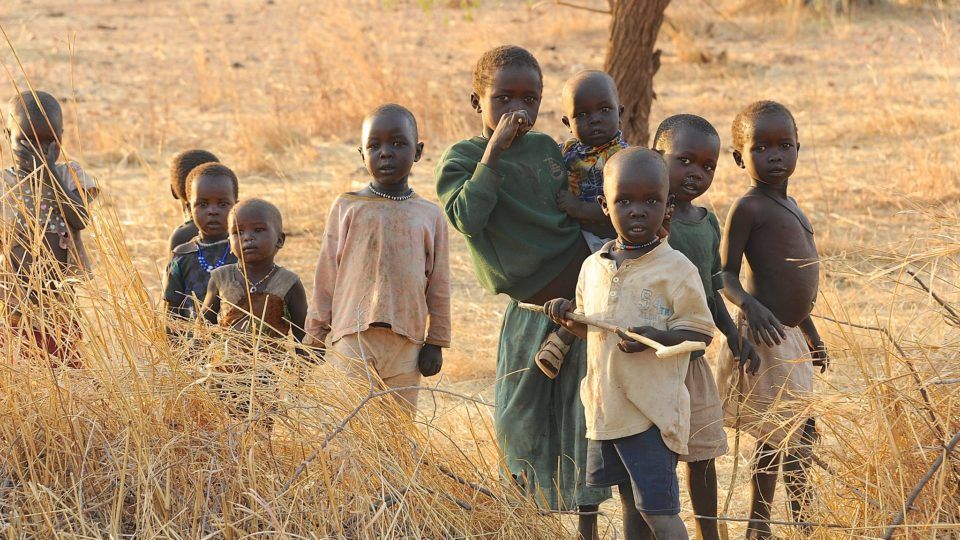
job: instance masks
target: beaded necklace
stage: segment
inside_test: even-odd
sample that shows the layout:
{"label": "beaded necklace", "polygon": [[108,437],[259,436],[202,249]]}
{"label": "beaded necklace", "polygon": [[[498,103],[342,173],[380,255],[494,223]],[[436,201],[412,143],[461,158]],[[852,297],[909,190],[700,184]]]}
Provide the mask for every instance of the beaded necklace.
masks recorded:
{"label": "beaded necklace", "polygon": [[404,201],[409,199],[415,194],[412,188],[408,189],[408,191],[402,195],[393,195],[379,191],[370,183],[368,186],[371,191],[376,195],[380,197],[395,201]]}
{"label": "beaded necklace", "polygon": [[271,269],[264,277],[254,284],[249,287],[249,292],[252,294],[257,292],[260,285],[261,285],[271,277],[278,267],[275,263]]}
{"label": "beaded necklace", "polygon": [[229,243],[226,247],[224,252],[214,264],[209,263],[203,254],[203,247],[211,247],[221,243],[226,242],[226,240],[221,241],[215,242],[208,244],[204,244],[198,241],[197,242],[198,247],[197,256],[197,260],[200,267],[208,273],[212,273],[216,269],[224,265],[230,252],[230,248]]}
{"label": "beaded necklace", "polygon": [[616,247],[620,250],[628,251],[632,251],[644,249],[654,245],[659,242],[661,238],[655,237],[653,239],[645,243],[636,245],[634,244],[628,244],[623,242],[618,238],[616,241]]}

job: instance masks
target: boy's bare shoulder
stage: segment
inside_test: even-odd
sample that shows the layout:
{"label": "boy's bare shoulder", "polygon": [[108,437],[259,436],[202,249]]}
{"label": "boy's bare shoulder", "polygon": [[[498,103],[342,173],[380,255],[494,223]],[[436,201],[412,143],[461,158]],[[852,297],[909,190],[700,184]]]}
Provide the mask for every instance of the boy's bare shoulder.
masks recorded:
{"label": "boy's bare shoulder", "polygon": [[735,200],[731,207],[730,213],[731,219],[755,219],[761,216],[768,207],[771,201],[762,195],[750,190]]}

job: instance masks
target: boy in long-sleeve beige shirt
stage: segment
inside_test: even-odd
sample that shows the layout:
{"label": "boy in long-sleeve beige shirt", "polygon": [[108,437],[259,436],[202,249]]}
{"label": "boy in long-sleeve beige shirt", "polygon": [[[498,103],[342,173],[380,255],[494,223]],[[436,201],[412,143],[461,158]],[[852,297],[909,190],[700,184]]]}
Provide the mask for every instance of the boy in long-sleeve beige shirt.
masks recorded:
{"label": "boy in long-sleeve beige shirt", "polygon": [[[369,186],[360,191],[339,196],[332,206],[317,267],[313,300],[307,319],[307,344],[325,342],[334,353],[327,360],[363,378],[368,363],[387,387],[418,386],[421,375],[431,376],[439,372],[442,362],[441,348],[449,346],[451,333],[448,233],[445,217],[439,207],[415,194],[406,181],[410,170],[421,154],[423,145],[418,141],[416,123],[412,113],[397,105],[383,105],[364,120],[361,152],[366,166],[373,178]],[[396,393],[409,412],[415,411],[417,390]]]}

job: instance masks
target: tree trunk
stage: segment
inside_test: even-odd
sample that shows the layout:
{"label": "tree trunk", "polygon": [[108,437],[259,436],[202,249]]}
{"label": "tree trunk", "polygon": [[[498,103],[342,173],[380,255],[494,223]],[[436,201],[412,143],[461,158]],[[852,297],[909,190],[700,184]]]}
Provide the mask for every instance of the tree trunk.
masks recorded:
{"label": "tree trunk", "polygon": [[669,0],[610,0],[612,15],[610,34],[604,68],[615,80],[625,111],[621,118],[624,137],[629,144],[646,146],[649,141],[649,114],[655,94],[653,90],[653,78],[660,65],[660,49],[655,49],[657,37]]}

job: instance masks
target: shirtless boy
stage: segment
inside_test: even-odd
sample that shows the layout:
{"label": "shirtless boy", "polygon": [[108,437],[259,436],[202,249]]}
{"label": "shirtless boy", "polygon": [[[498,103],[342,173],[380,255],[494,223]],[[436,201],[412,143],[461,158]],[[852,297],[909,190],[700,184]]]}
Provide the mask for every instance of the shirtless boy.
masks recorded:
{"label": "shirtless boy", "polygon": [[[723,292],[727,299],[739,308],[738,324],[741,334],[752,343],[761,359],[759,374],[738,373],[733,362],[721,360],[718,364],[721,395],[724,401],[725,422],[755,436],[757,440],[753,478],[748,538],[770,538],[770,507],[775,493],[778,468],[782,465],[794,520],[802,521],[807,500],[806,471],[815,434],[814,419],[801,414],[803,397],[812,393],[813,365],[826,369],[828,362],[827,352],[810,315],[817,295],[819,276],[818,255],[814,239],[814,229],[793,198],[787,195],[788,182],[796,167],[799,148],[797,129],[793,116],[785,106],[771,101],[759,101],[745,107],[733,121],[733,160],[751,177],[751,187],[731,208],[724,232],[722,254]],[[748,261],[745,284],[739,279],[743,257]]]}

